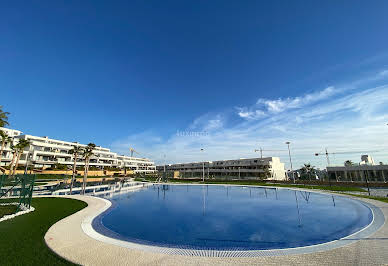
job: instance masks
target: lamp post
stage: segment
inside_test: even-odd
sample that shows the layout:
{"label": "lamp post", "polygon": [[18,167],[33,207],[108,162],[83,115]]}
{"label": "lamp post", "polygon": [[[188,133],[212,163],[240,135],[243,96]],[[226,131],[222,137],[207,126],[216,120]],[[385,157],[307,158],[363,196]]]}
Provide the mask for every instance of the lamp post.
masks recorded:
{"label": "lamp post", "polygon": [[[205,163],[203,160],[203,168],[202,175],[203,179],[202,177],[204,183],[205,173]],[[201,148],[201,152],[204,152],[204,150],[205,149]]]}
{"label": "lamp post", "polygon": [[288,141],[284,143],[287,144],[288,148],[289,158],[290,162],[290,166],[293,179],[294,184],[295,182],[295,177],[293,171],[292,162],[290,148],[290,144],[292,144]]}

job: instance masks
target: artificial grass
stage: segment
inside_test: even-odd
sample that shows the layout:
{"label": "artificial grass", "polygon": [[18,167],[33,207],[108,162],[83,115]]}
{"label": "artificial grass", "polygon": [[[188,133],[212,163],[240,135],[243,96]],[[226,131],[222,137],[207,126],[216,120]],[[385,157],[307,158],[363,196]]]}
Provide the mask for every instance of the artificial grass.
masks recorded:
{"label": "artificial grass", "polygon": [[[360,192],[364,192],[367,190],[357,187],[337,186],[331,186],[311,185],[303,185],[279,184],[263,183],[243,182],[235,183],[237,182],[224,182],[221,184],[229,184],[250,185],[268,186],[279,187],[297,188],[310,189],[324,190],[331,191],[343,191]],[[204,183],[211,184],[220,184],[217,182],[206,182]]]}
{"label": "artificial grass", "polygon": [[[56,174],[35,174],[36,176],[36,180],[44,179],[48,179],[48,180],[52,179],[56,180],[59,179],[63,179],[67,176],[64,175]],[[69,174],[67,177],[71,177]]]}
{"label": "artificial grass", "polygon": [[44,185],[48,184],[48,182],[34,182],[34,185]]}
{"label": "artificial grass", "polygon": [[270,184],[266,184],[266,186],[270,186],[287,187],[293,187],[309,189],[314,189],[332,191],[338,191],[357,192],[366,192],[366,190],[362,188],[357,187],[339,186],[334,185],[332,186],[311,185],[292,185]]}
{"label": "artificial grass", "polygon": [[386,203],[388,203],[388,197],[380,197],[372,196],[362,195],[346,194],[349,195],[357,197],[371,199],[379,201]]}
{"label": "artificial grass", "polygon": [[36,211],[0,223],[0,265],[74,265],[58,256],[47,247],[44,240],[44,236],[50,227],[56,222],[86,207],[86,203],[78,200],[61,198],[33,198],[32,205]]}
{"label": "artificial grass", "polygon": [[[245,185],[267,186],[278,187],[300,188],[309,189],[314,189],[331,191],[356,192],[366,192],[366,190],[362,188],[358,187],[342,186],[334,185],[330,186],[326,185],[325,186],[321,185],[314,185],[288,184],[284,184],[268,183],[260,181],[254,180],[205,180],[204,183],[196,180],[184,179],[169,179],[168,182],[175,183],[180,183],[213,184],[220,184],[220,185],[224,184]],[[146,178],[146,180],[151,181],[156,181],[152,178]],[[137,181],[141,181],[145,179],[135,179]]]}
{"label": "artificial grass", "polygon": [[17,208],[17,206],[15,205],[0,205],[0,218],[4,217],[3,216],[12,214],[16,212]]}

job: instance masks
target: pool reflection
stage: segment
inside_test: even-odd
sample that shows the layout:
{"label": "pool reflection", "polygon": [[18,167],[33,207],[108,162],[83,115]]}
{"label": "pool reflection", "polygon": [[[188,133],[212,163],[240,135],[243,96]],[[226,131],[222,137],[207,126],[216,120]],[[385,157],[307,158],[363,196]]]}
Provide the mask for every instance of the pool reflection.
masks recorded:
{"label": "pool reflection", "polygon": [[342,197],[302,191],[274,188],[238,186],[210,185],[169,185],[164,184],[150,186],[136,192],[114,196],[110,199],[115,207],[100,217],[92,224],[98,232],[121,239],[150,244],[165,246],[174,246],[196,248],[229,249],[266,249],[285,248],[316,244],[340,238],[353,233],[368,225],[372,220],[372,214],[369,208],[357,201]]}

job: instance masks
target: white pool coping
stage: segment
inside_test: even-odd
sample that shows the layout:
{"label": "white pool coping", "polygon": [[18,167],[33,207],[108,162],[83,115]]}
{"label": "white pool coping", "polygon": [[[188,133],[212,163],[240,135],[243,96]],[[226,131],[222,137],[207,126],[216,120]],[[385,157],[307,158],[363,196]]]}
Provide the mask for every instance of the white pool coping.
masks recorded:
{"label": "white pool coping", "polygon": [[[109,200],[88,196],[63,196],[79,199],[87,202],[89,206],[79,212],[59,221],[50,228],[45,237],[47,245],[57,254],[75,263],[86,265],[132,265],[137,264],[158,265],[162,264],[169,265],[197,265],[201,264],[216,265],[253,264],[259,263],[272,264],[296,264],[300,265],[323,264],[331,264],[352,265],[356,264],[383,265],[388,262],[388,227],[383,216],[388,217],[388,204],[368,199],[359,200],[371,206],[374,214],[373,223],[380,218],[381,227],[373,229],[372,224],[358,232],[342,239],[322,244],[312,246],[288,249],[248,251],[238,251],[194,250],[158,247],[139,244],[107,237],[96,232],[91,225],[94,218],[109,208],[111,204]],[[303,190],[308,192],[321,193],[317,191]],[[324,193],[338,196],[338,194]],[[375,214],[380,211],[381,215]]]}
{"label": "white pool coping", "polygon": [[[237,250],[195,249],[185,248],[167,247],[155,245],[148,245],[127,241],[121,240],[104,235],[94,230],[92,223],[95,218],[110,208],[112,204],[109,200],[101,199],[105,202],[105,206],[98,212],[86,218],[82,223],[82,229],[87,235],[97,240],[110,244],[131,249],[135,249],[150,252],[155,252],[173,255],[195,256],[216,257],[245,257],[268,256],[276,256],[300,254],[304,254],[323,251],[347,245],[356,242],[358,238],[364,238],[376,232],[385,222],[384,216],[380,210],[375,206],[371,204],[363,202],[372,211],[373,217],[370,224],[358,231],[341,239],[314,245],[300,247],[279,249],[259,250]],[[260,186],[251,186],[249,187],[270,188],[274,187]],[[311,193],[326,194],[330,194],[317,191]],[[292,190],[305,191],[301,189],[290,189]],[[184,186],[189,184],[173,184]],[[287,188],[281,188],[277,187],[277,189],[289,189]],[[239,187],[246,187],[248,186],[239,185]],[[210,184],[219,186],[218,184]],[[342,195],[334,195],[338,197]],[[352,200],[359,201],[353,198]],[[192,184],[193,185],[200,185],[198,184]],[[160,183],[154,184],[159,185]]]}
{"label": "white pool coping", "polygon": [[[34,207],[30,206],[29,208],[25,207],[22,204],[21,209],[23,210],[20,210],[17,212],[13,214],[5,215],[4,216],[0,218],[0,222],[1,222],[12,219],[21,215],[23,215],[34,211],[35,209]],[[1,203],[0,205],[17,205],[20,203]]]}

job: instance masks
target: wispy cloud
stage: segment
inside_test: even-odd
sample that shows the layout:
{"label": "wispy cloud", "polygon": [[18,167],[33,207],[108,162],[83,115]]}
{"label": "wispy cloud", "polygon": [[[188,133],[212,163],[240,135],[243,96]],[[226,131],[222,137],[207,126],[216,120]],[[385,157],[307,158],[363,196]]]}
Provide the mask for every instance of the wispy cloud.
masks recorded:
{"label": "wispy cloud", "polygon": [[[200,130],[209,131],[208,135],[190,136],[178,136],[174,134],[166,138],[162,138],[157,134],[148,132],[137,135],[131,136],[124,140],[119,140],[112,144],[112,149],[117,150],[126,145],[134,143],[142,149],[146,155],[161,164],[162,154],[166,154],[168,162],[184,162],[206,160],[226,159],[259,156],[253,151],[260,146],[269,150],[282,150],[284,151],[263,153],[268,156],[279,156],[284,162],[288,163],[288,156],[284,142],[291,141],[294,164],[298,166],[305,162],[309,162],[322,167],[326,164],[323,158],[315,157],[313,153],[321,151],[326,147],[333,151],[353,151],[382,150],[382,152],[371,154],[377,156],[376,160],[388,163],[387,150],[388,122],[388,76],[378,74],[337,86],[331,86],[324,89],[291,98],[267,99],[259,99],[254,106],[231,108],[232,112],[216,114],[208,113],[194,120],[187,128],[191,130]],[[342,155],[337,155],[331,159],[338,164],[349,158],[355,161],[359,160],[361,153]],[[232,124],[226,122],[231,113],[239,119]],[[201,153],[200,147],[205,147],[205,152]],[[375,85],[376,80],[380,82],[379,86]],[[367,84],[372,80],[374,84]]]}
{"label": "wispy cloud", "polygon": [[223,115],[219,114],[214,114],[208,113],[197,118],[189,125],[188,129],[193,130],[212,131],[217,130],[223,127],[224,123],[224,119]]}
{"label": "wispy cloud", "polygon": [[324,100],[332,96],[341,92],[343,90],[336,89],[331,86],[322,90],[291,98],[291,97],[286,98],[270,99],[259,98],[254,106],[248,107],[237,107],[237,114],[242,118],[249,120],[254,120],[261,119],[270,115],[277,114],[285,111],[290,109],[294,109],[301,108],[308,105]]}
{"label": "wispy cloud", "polygon": [[238,115],[242,118],[250,120],[255,120],[263,118],[267,116],[267,115],[264,111],[260,110],[254,110],[252,111],[245,107],[236,107]]}
{"label": "wispy cloud", "polygon": [[388,70],[384,70],[380,72],[379,72],[378,76],[383,77],[387,77],[388,75]]}
{"label": "wispy cloud", "polygon": [[301,97],[289,98],[273,100],[265,99],[260,99],[257,101],[257,105],[264,105],[267,111],[271,113],[277,113],[282,112],[288,109],[300,108],[307,105],[314,103],[318,101],[326,99],[331,96],[339,92],[332,87],[328,87],[323,90],[307,94]]}

